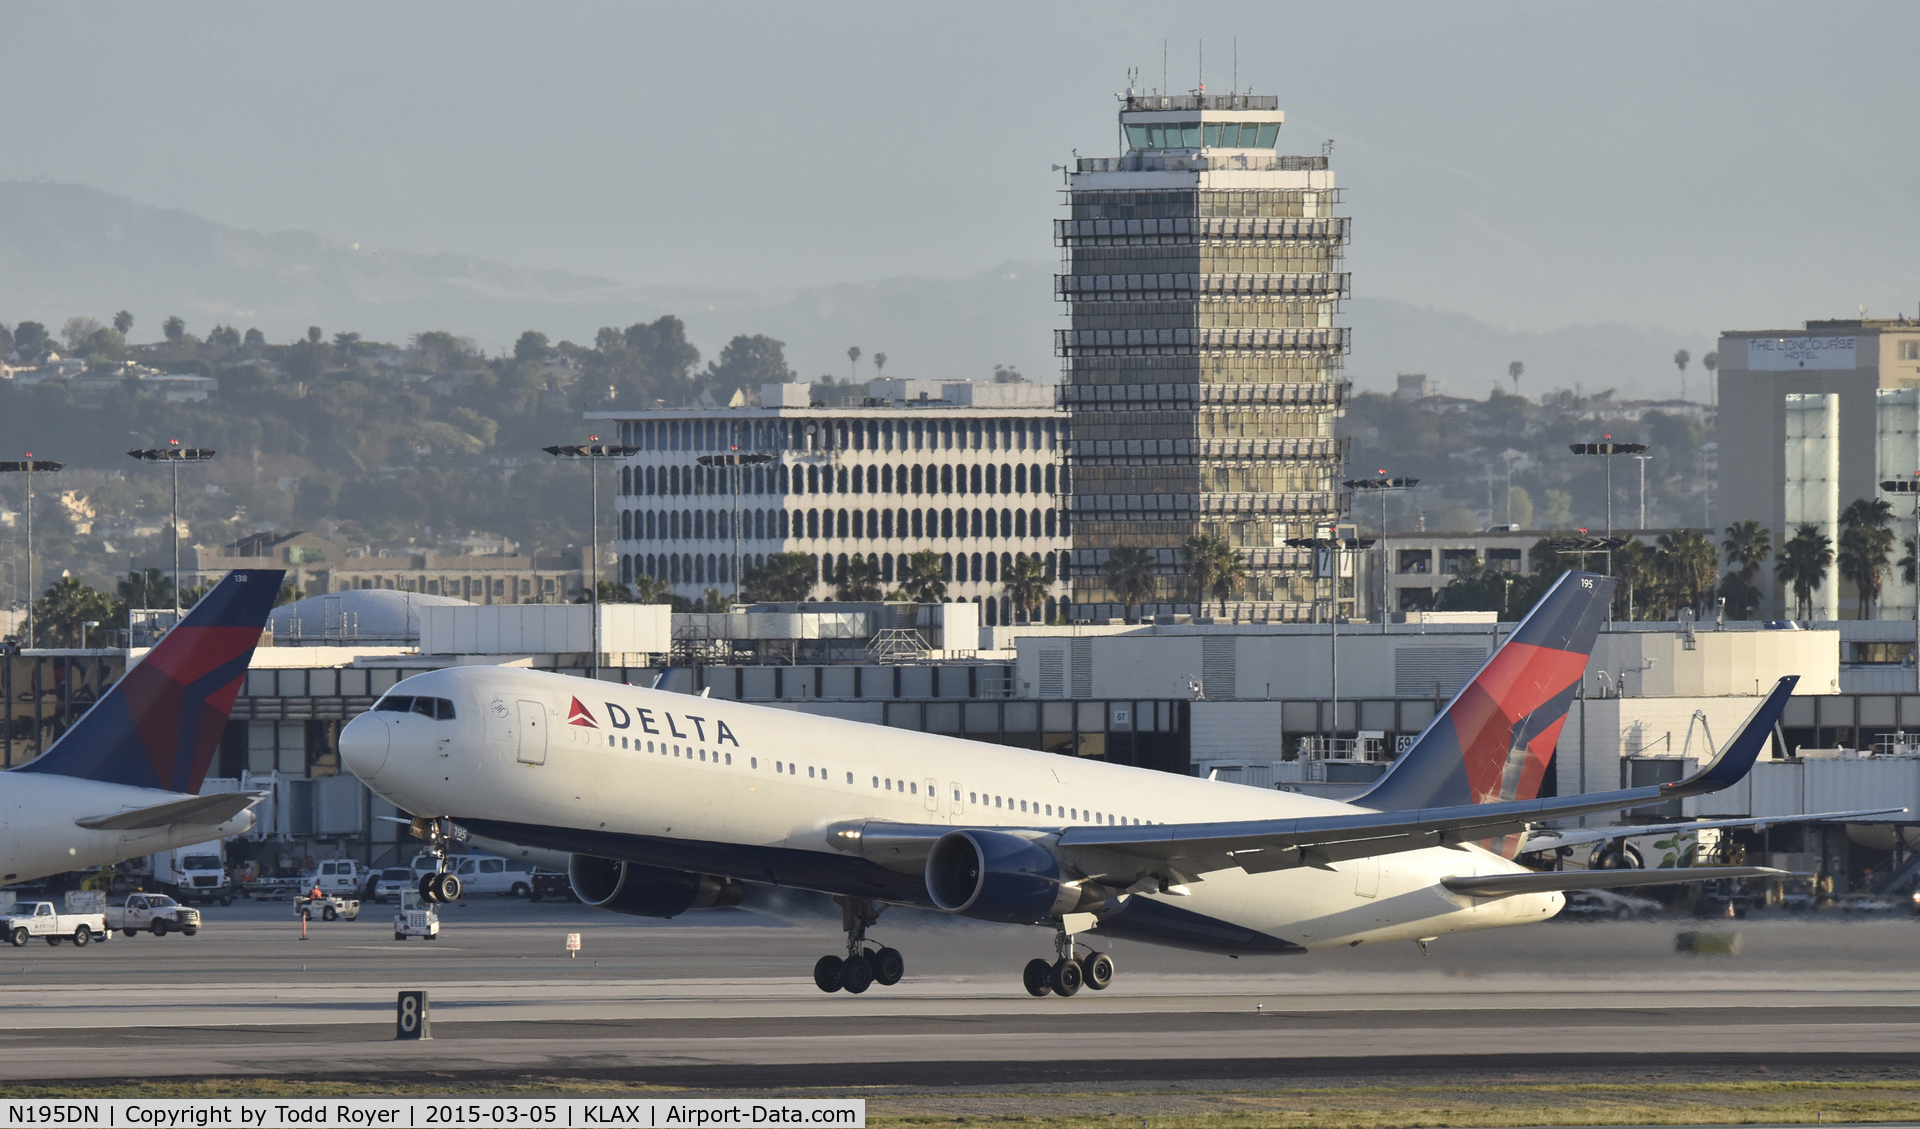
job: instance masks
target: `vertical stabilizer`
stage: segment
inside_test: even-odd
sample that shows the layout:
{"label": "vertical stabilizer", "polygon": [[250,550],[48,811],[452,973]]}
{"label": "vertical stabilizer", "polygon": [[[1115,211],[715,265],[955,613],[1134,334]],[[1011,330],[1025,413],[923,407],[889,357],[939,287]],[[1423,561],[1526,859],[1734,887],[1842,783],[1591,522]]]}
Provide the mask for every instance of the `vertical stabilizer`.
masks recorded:
{"label": "vertical stabilizer", "polygon": [[45,773],[187,793],[197,793],[209,769],[284,576],[283,570],[234,570],[209,591],[172,630],[43,755],[14,771]]}
{"label": "vertical stabilizer", "polygon": [[1373,788],[1352,802],[1382,811],[1535,799],[1538,795],[1545,772],[1612,599],[1616,581],[1594,574],[1569,570],[1548,591],[1506,641]]}

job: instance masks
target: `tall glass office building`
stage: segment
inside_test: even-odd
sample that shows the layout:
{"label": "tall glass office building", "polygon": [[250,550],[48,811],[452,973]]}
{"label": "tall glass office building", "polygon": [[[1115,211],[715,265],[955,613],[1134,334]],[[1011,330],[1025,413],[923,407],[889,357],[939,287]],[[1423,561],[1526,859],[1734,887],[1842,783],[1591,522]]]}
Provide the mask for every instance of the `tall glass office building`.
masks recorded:
{"label": "tall glass office building", "polygon": [[1226,611],[1231,619],[1277,622],[1311,619],[1314,595],[1310,554],[1283,544],[1337,518],[1345,505],[1337,485],[1346,450],[1333,429],[1350,393],[1341,371],[1349,333],[1333,323],[1350,278],[1342,269],[1350,220],[1334,216],[1339,201],[1327,155],[1281,156],[1276,151],[1284,119],[1273,97],[1246,95],[1129,95],[1119,111],[1120,157],[1078,159],[1066,195],[1071,217],[1055,222],[1064,261],[1055,296],[1070,304],[1070,327],[1057,333],[1065,404],[1072,414],[1073,592],[1077,614],[1095,619],[1124,614],[1104,578],[1103,566],[1113,548],[1130,545],[1155,551],[1159,574],[1150,612],[1220,612],[1186,580],[1184,544],[1198,532],[1223,535],[1244,555],[1249,573]]}

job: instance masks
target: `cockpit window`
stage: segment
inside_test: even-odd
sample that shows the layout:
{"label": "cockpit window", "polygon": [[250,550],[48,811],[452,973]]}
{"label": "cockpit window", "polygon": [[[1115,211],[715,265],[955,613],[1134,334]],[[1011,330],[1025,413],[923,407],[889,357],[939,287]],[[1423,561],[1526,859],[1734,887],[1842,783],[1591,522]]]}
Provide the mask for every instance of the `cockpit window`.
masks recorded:
{"label": "cockpit window", "polygon": [[439,720],[455,720],[455,706],[450,700],[425,696],[410,696],[389,694],[375,703],[372,710],[380,712],[415,713],[427,718]]}

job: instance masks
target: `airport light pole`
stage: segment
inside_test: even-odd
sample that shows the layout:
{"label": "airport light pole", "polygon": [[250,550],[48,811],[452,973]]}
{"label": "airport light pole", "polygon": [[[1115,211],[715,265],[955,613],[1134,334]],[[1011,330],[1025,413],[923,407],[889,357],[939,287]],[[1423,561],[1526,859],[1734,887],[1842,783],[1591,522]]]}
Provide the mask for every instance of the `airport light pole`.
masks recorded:
{"label": "airport light pole", "polygon": [[1385,471],[1382,467],[1377,478],[1346,480],[1342,485],[1356,493],[1367,492],[1378,496],[1380,504],[1379,544],[1381,555],[1381,588],[1380,607],[1382,634],[1387,633],[1390,596],[1391,559],[1387,546],[1386,505],[1388,493],[1396,490],[1411,489],[1418,485],[1420,479],[1408,477],[1385,477]]}
{"label": "airport light pole", "polygon": [[773,456],[766,454],[741,454],[736,445],[730,445],[728,454],[699,456],[695,461],[701,466],[730,468],[731,479],[729,486],[732,496],[732,577],[734,602],[738,603],[741,597],[741,562],[739,504],[741,482],[745,467],[770,463]]}
{"label": "airport light pole", "polygon": [[589,666],[589,677],[597,680],[600,657],[599,646],[598,589],[599,530],[598,519],[598,464],[600,460],[631,458],[640,448],[633,445],[600,443],[597,436],[589,436],[588,444],[568,444],[547,446],[541,449],[556,457],[585,460],[590,474],[591,492],[592,560],[590,571],[590,644],[592,651]]}
{"label": "airport light pole", "polygon": [[1338,738],[1338,708],[1339,702],[1338,679],[1338,603],[1339,557],[1344,551],[1363,552],[1372,547],[1372,539],[1338,537],[1329,535],[1304,538],[1292,538],[1284,541],[1289,547],[1311,549],[1315,557],[1316,604],[1320,561],[1324,559],[1329,562],[1330,586],[1331,591],[1329,620],[1330,634],[1331,712],[1330,726],[1331,734],[1325,751],[1331,753]]}
{"label": "airport light pole", "polygon": [[[1603,457],[1606,470],[1606,492],[1605,507],[1606,537],[1611,539],[1613,535],[1613,497],[1611,487],[1611,471],[1612,457],[1620,455],[1639,455],[1648,450],[1648,444],[1617,442],[1613,441],[1611,435],[1605,435],[1602,442],[1592,443],[1575,443],[1570,445],[1570,450],[1577,455]],[[1611,576],[1611,558],[1609,549],[1606,557],[1607,574]]]}
{"label": "airport light pole", "polygon": [[180,465],[185,462],[203,462],[214,458],[216,451],[210,448],[189,448],[181,446],[178,439],[170,439],[167,447],[130,450],[127,455],[142,461],[169,464],[172,472],[172,508],[171,531],[174,587],[174,624],[179,623],[182,586],[179,532],[179,501],[178,478]]}
{"label": "airport light pole", "polygon": [[27,637],[26,646],[29,650],[35,646],[34,593],[34,564],[32,534],[33,500],[33,477],[35,473],[51,473],[60,471],[65,464],[48,460],[36,460],[31,452],[25,452],[23,460],[0,461],[0,473],[24,473],[26,477],[26,498],[25,513],[28,599],[26,603],[27,619]]}
{"label": "airport light pole", "polygon": [[[1913,496],[1915,504],[1916,530],[1915,541],[1909,548],[1920,558],[1920,470],[1914,476],[1904,479],[1888,480],[1880,483],[1881,489],[1889,493]],[[1920,691],[1920,561],[1916,561],[1916,571],[1915,644],[1913,658],[1915,667],[1916,689]]]}

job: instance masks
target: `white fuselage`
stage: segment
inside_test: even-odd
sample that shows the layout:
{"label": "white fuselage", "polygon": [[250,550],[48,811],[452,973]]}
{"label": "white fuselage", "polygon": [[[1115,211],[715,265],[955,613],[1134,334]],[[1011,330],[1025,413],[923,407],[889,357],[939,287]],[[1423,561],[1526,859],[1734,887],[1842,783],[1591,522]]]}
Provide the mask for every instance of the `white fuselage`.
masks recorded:
{"label": "white fuselage", "polygon": [[[836,888],[831,876],[849,848],[832,830],[861,821],[974,828],[1058,829],[1100,823],[1183,824],[1335,815],[1363,810],[1340,802],[763,707],[523,670],[469,667],[429,672],[409,678],[394,691],[452,701],[454,719],[378,711],[355,718],[341,735],[343,759],[373,790],[406,812],[472,823],[481,834],[591,855],[596,841],[648,844],[647,863],[864,896],[865,889]],[[1185,894],[1131,894],[1309,950],[1545,920],[1564,904],[1558,893],[1479,899],[1450,893],[1439,884],[1444,877],[1519,872],[1522,868],[1477,846],[1426,849],[1255,875],[1236,868],[1206,872]],[[1196,947],[1245,952],[1236,941]]]}
{"label": "white fuselage", "polygon": [[13,771],[0,773],[0,883],[20,882],[93,866],[103,866],[160,851],[240,834],[252,827],[255,815],[248,810],[219,825],[177,823],[159,827],[121,830],[96,830],[81,827],[75,822],[192,798],[184,794],[44,773]]}

